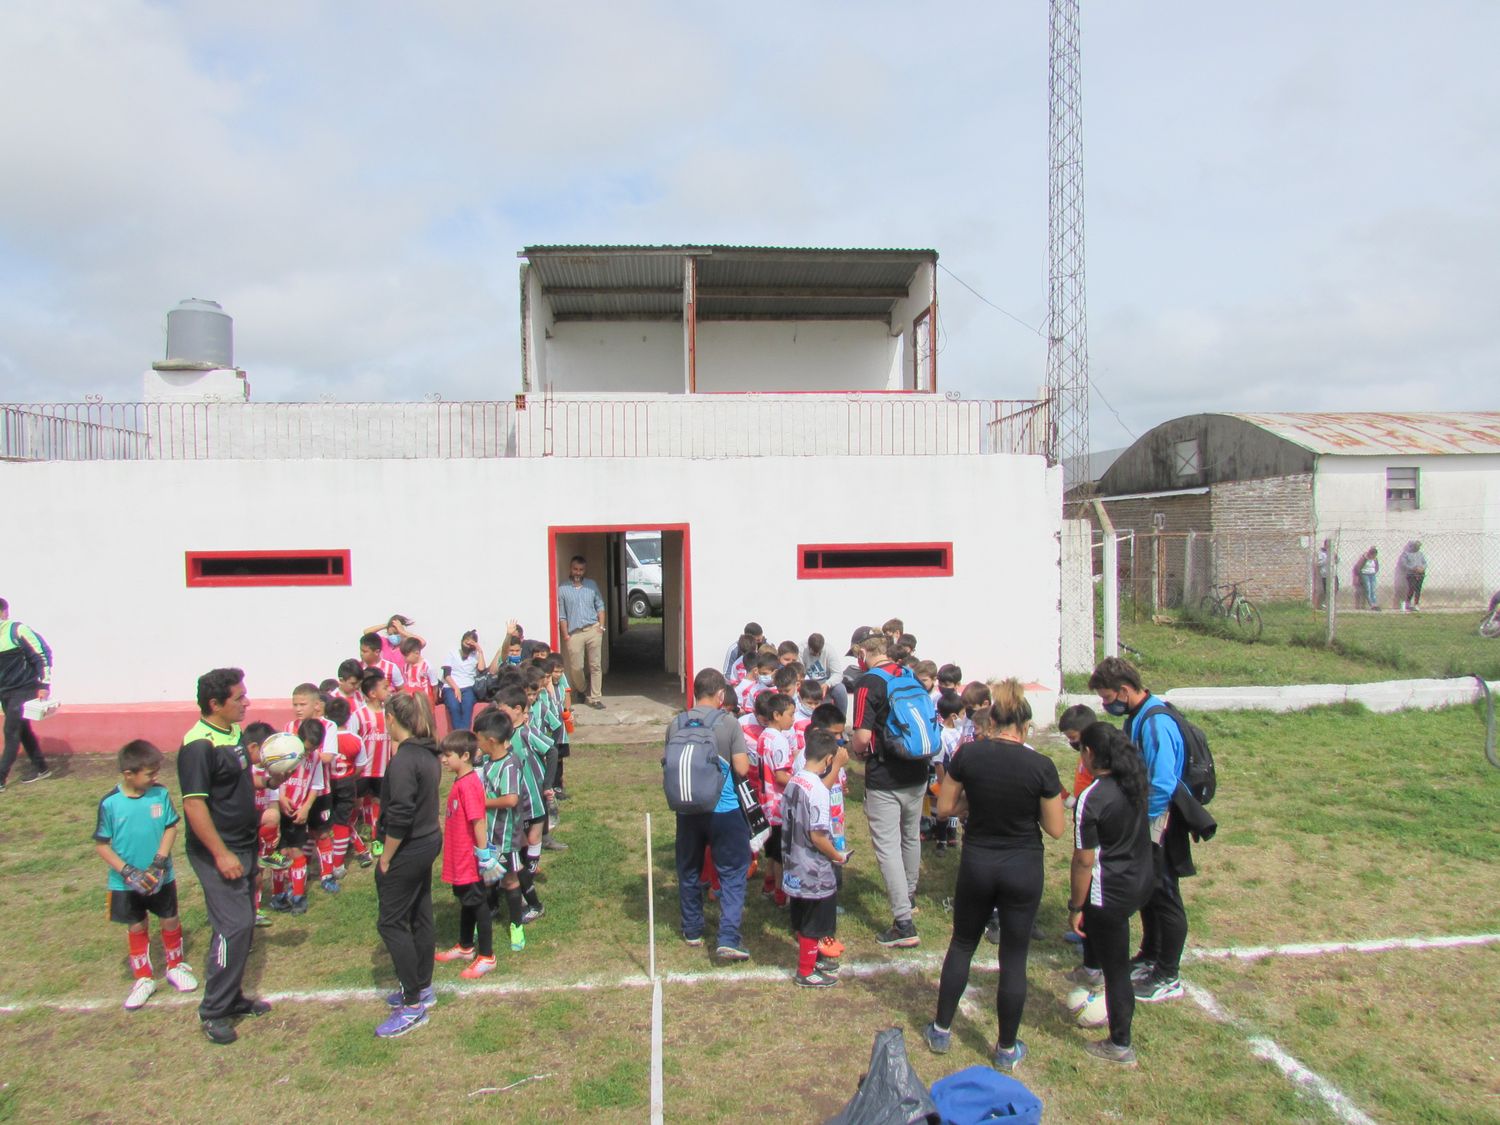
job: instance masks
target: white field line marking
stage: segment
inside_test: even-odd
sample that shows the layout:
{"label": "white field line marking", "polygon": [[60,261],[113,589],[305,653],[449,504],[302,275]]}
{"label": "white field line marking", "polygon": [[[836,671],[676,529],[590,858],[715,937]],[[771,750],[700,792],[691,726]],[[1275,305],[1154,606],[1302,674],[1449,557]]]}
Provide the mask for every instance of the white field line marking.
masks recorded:
{"label": "white field line marking", "polygon": [[[1311,956],[1347,952],[1361,953],[1470,947],[1500,943],[1500,933],[1420,938],[1395,938],[1356,942],[1187,950],[1184,960],[1258,959],[1271,956]],[[653,984],[648,974],[631,974],[615,977],[554,978],[528,978],[511,981],[485,981],[470,985],[444,983],[435,986],[441,998],[455,1001],[533,992],[596,991],[617,988],[647,988]],[[666,973],[659,977],[666,984],[697,985],[790,981],[794,969],[780,966],[724,967],[702,971]],[[887,975],[912,975],[939,970],[944,956],[940,952],[923,952],[892,961],[843,963],[840,974],[843,979],[861,979]],[[299,990],[263,993],[265,1000],[292,1003],[335,1003],[372,1001],[382,995],[381,989],[373,985],[355,988]],[[114,1009],[122,1004],[119,997],[68,1000],[0,1000],[0,1014],[18,1014],[41,1009],[62,1012],[90,1012]],[[157,994],[147,1007],[184,1007],[198,1004],[198,994]],[[997,964],[976,958],[971,971],[997,973]]]}
{"label": "white field line marking", "polygon": [[660,1125],[664,1120],[663,1053],[663,998],[661,981],[658,977],[653,983],[652,998],[651,1062],[650,1077],[650,1118],[652,1125]]}
{"label": "white field line marking", "polygon": [[[1248,1044],[1254,1057],[1272,1063],[1287,1080],[1300,1089],[1319,1098],[1334,1116],[1345,1125],[1375,1125],[1374,1120],[1367,1115],[1346,1095],[1329,1081],[1311,1070],[1268,1037],[1249,1035]],[[1213,1020],[1243,1033],[1248,1031],[1243,1022],[1229,1014],[1211,993],[1197,986],[1183,982],[1188,996]]]}

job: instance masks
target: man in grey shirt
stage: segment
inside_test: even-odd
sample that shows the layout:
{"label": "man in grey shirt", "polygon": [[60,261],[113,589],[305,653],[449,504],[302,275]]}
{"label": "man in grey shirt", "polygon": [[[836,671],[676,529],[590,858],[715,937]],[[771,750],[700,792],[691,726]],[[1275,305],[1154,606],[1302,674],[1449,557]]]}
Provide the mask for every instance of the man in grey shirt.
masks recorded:
{"label": "man in grey shirt", "polygon": [[607,606],[595,582],[586,577],[586,560],[581,556],[574,556],[570,561],[568,582],[558,586],[557,611],[560,641],[566,663],[566,674],[573,692],[597,709],[603,709],[602,690],[602,652]]}

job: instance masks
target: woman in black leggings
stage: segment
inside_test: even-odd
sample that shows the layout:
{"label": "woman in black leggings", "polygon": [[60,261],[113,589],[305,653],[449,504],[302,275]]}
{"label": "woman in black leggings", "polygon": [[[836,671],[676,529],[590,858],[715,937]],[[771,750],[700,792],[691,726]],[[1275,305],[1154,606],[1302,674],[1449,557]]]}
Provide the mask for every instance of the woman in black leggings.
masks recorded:
{"label": "woman in black leggings", "polygon": [[1097,779],[1077,797],[1075,808],[1075,851],[1072,859],[1069,910],[1070,926],[1084,938],[1084,965],[1101,969],[1110,1037],[1085,1046],[1091,1056],[1126,1066],[1134,1066],[1137,1058],[1130,1041],[1135,998],[1130,973],[1129,919],[1150,899],[1155,882],[1147,804],[1148,782],[1140,752],[1124,734],[1108,723],[1096,722],[1085,728],[1080,737],[1083,764]]}
{"label": "woman in black leggings", "polygon": [[936,1017],[925,1029],[926,1044],[937,1054],[949,1050],[951,1024],[968,981],[972,958],[991,915],[998,910],[1000,975],[997,992],[999,1032],[993,1065],[1009,1073],[1025,1056],[1028,1048],[1017,1037],[1027,991],[1026,966],[1029,943],[1043,887],[1043,846],[1038,826],[1057,839],[1067,828],[1059,778],[1053,762],[1024,743],[1033,713],[1019,681],[1011,679],[992,686],[991,736],[961,746],[950,762],[939,793],[937,817],[968,815],[954,897],[952,936],[942,970]]}

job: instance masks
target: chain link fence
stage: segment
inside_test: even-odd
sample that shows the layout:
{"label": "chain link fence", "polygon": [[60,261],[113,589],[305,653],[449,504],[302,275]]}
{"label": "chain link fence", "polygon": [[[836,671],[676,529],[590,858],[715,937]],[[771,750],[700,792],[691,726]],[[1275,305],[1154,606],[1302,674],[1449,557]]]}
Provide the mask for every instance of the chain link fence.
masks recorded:
{"label": "chain link fence", "polygon": [[[1338,609],[1369,610],[1362,583],[1355,573],[1368,548],[1376,549],[1375,604],[1383,610],[1400,610],[1409,595],[1408,574],[1399,561],[1409,544],[1418,542],[1427,565],[1420,582],[1416,602],[1421,609],[1482,609],[1500,586],[1500,533],[1435,531],[1416,540],[1408,534],[1384,529],[1332,528],[1313,534],[1261,531],[1250,533],[1118,532],[1118,576],[1123,612],[1135,619],[1190,607],[1197,608],[1235,582],[1252,601],[1323,605],[1325,583],[1320,551],[1327,540],[1334,556],[1331,567]],[[1100,564],[1103,532],[1093,531],[1095,574]]]}

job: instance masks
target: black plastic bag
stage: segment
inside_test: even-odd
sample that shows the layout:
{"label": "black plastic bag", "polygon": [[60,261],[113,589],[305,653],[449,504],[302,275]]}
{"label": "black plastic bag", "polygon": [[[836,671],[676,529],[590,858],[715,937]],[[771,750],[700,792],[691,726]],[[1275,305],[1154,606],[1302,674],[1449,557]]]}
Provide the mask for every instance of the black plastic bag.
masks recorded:
{"label": "black plastic bag", "polygon": [[874,1041],[868,1071],[861,1079],[858,1090],[841,1112],[828,1120],[826,1125],[941,1125],[941,1120],[927,1089],[913,1069],[908,1058],[902,1029],[893,1027],[878,1032]]}

